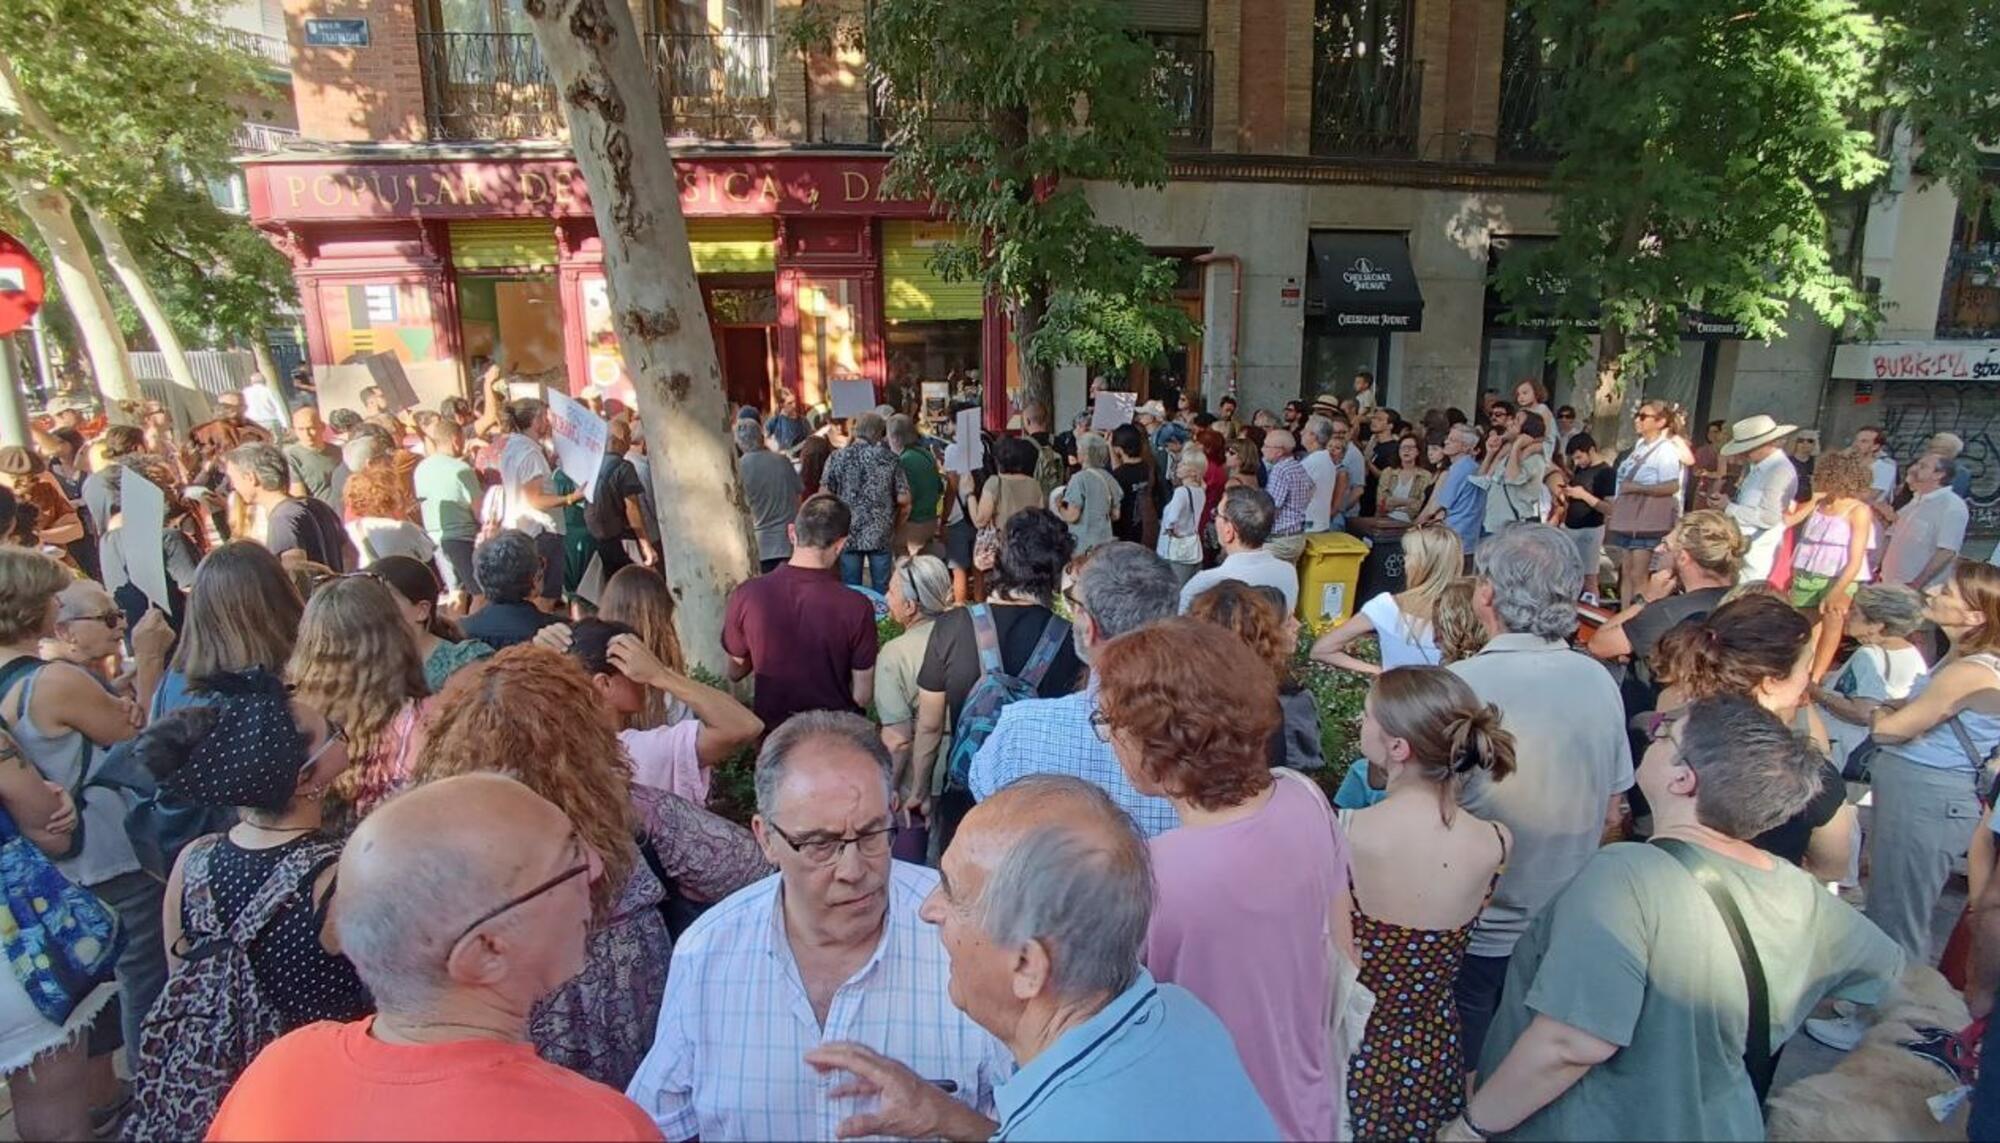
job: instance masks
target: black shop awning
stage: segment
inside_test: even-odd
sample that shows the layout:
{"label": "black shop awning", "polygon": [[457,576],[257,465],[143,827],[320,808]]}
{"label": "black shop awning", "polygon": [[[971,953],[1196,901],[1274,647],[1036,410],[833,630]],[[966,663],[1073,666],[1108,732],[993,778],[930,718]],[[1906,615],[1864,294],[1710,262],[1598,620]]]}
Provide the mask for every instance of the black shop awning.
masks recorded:
{"label": "black shop awning", "polygon": [[1316,232],[1310,235],[1312,269],[1307,314],[1337,329],[1356,334],[1420,331],[1424,302],[1411,262],[1406,235],[1392,233]]}

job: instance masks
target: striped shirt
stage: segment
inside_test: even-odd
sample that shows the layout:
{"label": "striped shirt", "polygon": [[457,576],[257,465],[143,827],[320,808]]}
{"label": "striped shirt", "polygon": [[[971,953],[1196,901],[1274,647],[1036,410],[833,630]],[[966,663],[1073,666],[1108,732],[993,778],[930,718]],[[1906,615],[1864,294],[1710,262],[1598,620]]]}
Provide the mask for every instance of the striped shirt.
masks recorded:
{"label": "striped shirt", "polygon": [[1058,698],[1023,700],[1004,706],[995,726],[972,760],[967,781],[975,800],[984,800],[1018,779],[1032,774],[1059,774],[1079,778],[1101,787],[1132,819],[1143,835],[1150,838],[1181,824],[1171,804],[1163,798],[1139,794],[1118,761],[1112,747],[1098,736],[1089,719],[1096,708],[1096,683],[1094,677],[1086,690]]}
{"label": "striped shirt", "polygon": [[829,1092],[850,1078],[839,1072],[817,1073],[803,1058],[810,1049],[831,1041],[855,1041],[904,1064],[929,1081],[951,1080],[960,1101],[991,1116],[994,1089],[1014,1072],[1013,1060],[1003,1045],[953,1006],[948,996],[949,961],[936,930],[918,917],[918,907],[939,881],[934,870],[895,861],[891,868],[885,931],[874,954],[832,997],[824,1029],[818,1022],[784,930],[779,874],[741,889],[698,919],[674,949],[655,1042],[626,1091],[670,1140],[834,1140],[841,1120],[879,1107],[876,1097],[829,1097]]}
{"label": "striped shirt", "polygon": [[1297,534],[1304,530],[1315,487],[1314,479],[1299,460],[1287,457],[1270,466],[1265,486],[1276,507],[1271,536],[1285,536]]}

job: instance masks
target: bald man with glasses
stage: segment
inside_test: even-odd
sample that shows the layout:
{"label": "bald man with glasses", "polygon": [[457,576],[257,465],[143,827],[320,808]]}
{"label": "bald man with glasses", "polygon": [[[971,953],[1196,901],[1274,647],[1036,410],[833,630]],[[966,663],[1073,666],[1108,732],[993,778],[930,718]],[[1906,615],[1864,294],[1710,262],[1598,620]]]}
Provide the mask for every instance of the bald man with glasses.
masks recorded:
{"label": "bald man with glasses", "polygon": [[559,809],[510,777],[481,772],[424,784],[383,804],[360,824],[341,855],[332,918],[340,946],[378,1003],[375,1017],[349,1024],[322,1022],[294,1031],[266,1047],[231,1089],[208,1133],[210,1141],[324,1138],[387,1139],[658,1140],[655,1124],[620,1093],[538,1058],[527,1031],[535,1005],[582,969],[591,917],[590,888],[604,867]]}

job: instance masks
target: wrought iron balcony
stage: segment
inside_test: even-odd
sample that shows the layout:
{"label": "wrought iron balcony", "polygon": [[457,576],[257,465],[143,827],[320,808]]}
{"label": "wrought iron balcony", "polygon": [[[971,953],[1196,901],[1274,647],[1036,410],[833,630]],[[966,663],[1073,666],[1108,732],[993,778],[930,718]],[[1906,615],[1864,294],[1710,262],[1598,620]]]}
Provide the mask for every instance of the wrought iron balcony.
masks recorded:
{"label": "wrought iron balcony", "polygon": [[[431,136],[440,139],[505,139],[554,137],[563,129],[563,119],[557,93],[532,33],[423,32],[418,34]],[[664,125],[669,136],[752,140],[770,135],[774,118],[773,86],[774,35],[725,33],[662,33],[645,37],[645,53],[659,94]]]}
{"label": "wrought iron balcony", "polygon": [[531,33],[419,32],[418,39],[429,131],[433,139],[510,139],[554,137],[562,129],[562,116],[556,90]]}
{"label": "wrought iron balcony", "polygon": [[1182,37],[1156,37],[1159,54],[1154,76],[1159,96],[1170,114],[1168,144],[1171,149],[1183,151],[1205,151],[1211,147],[1212,127],[1214,53]]}
{"label": "wrought iron balcony", "polygon": [[1527,164],[1547,164],[1559,157],[1548,135],[1546,118],[1552,108],[1565,72],[1549,58],[1550,48],[1533,23],[1529,9],[1513,4],[1508,14],[1503,47],[1502,74],[1496,148],[1498,161]]}
{"label": "wrought iron balcony", "polygon": [[649,55],[662,103],[663,118],[669,135],[738,140],[763,138],[772,134],[774,121],[774,35],[725,32],[713,33],[661,33],[650,38]]}
{"label": "wrought iron balcony", "polygon": [[1983,338],[2000,337],[2000,241],[1953,248],[1946,261],[1937,333],[1940,338]]}
{"label": "wrought iron balcony", "polygon": [[1377,59],[1322,59],[1315,60],[1311,148],[1313,155],[1411,157],[1416,155],[1422,74],[1422,63],[1387,63]]}

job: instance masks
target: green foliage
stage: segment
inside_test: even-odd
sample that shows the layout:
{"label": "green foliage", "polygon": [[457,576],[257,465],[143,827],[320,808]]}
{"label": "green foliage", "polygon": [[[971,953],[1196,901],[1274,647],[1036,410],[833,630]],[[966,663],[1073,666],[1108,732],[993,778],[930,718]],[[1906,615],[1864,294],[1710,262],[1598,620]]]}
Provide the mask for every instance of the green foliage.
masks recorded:
{"label": "green foliage", "polygon": [[[1359,731],[1363,706],[1371,681],[1368,677],[1314,663],[1306,657],[1313,639],[1310,633],[1302,633],[1294,669],[1299,682],[1314,695],[1319,713],[1323,767],[1312,775],[1331,798],[1356,760],[1360,756]],[[1377,662],[1373,638],[1365,638],[1349,645],[1349,651],[1361,658]]]}
{"label": "green foliage", "polygon": [[[175,329],[188,344],[217,344],[255,339],[280,311],[296,303],[296,291],[289,261],[242,219],[219,209],[206,193],[172,181],[159,186],[127,228],[127,236],[147,268],[149,277]],[[129,337],[139,336],[139,321],[122,305],[119,318]]]}
{"label": "green foliage", "polygon": [[808,0],[791,25],[790,39],[806,47],[834,43],[863,50],[892,161],[884,188],[889,193],[928,196],[967,228],[968,240],[936,250],[932,264],[949,280],[979,280],[1011,302],[1034,309],[1038,320],[1022,321],[1024,356],[1036,368],[1067,360],[1108,367],[1151,358],[1196,333],[1184,313],[1170,305],[1173,271],[1129,232],[1097,221],[1079,183],[1090,181],[1154,188],[1165,183],[1168,112],[1159,94],[1157,49],[1129,28],[1127,6],[1114,0],[875,0],[864,23],[837,15],[825,0]]}
{"label": "green foliage", "polygon": [[1547,42],[1550,63],[1562,70],[1543,128],[1562,157],[1553,172],[1559,240],[1508,268],[1499,287],[1517,308],[1535,301],[1534,280],[1564,282],[1557,355],[1573,365],[1582,361],[1591,317],[1623,348],[1622,367],[1643,369],[1676,344],[1684,316],[1696,309],[1742,323],[1751,338],[1773,338],[1795,302],[1835,325],[1868,313],[1867,298],[1832,262],[1826,208],[1833,195],[1867,186],[1885,170],[1870,134],[1856,126],[1871,99],[1872,64],[1883,43],[1882,30],[1853,0],[1523,0]]}
{"label": "green foliage", "polygon": [[2000,200],[1991,195],[1981,173],[1990,170],[1993,158],[1979,149],[2000,143],[2000,47],[2000,0],[1866,0],[1866,6],[1880,23],[1883,33],[1881,85],[1890,108],[1912,129],[1924,148],[1917,165],[1918,174],[1941,180],[1954,190],[1969,215],[1983,197],[2000,223]]}

